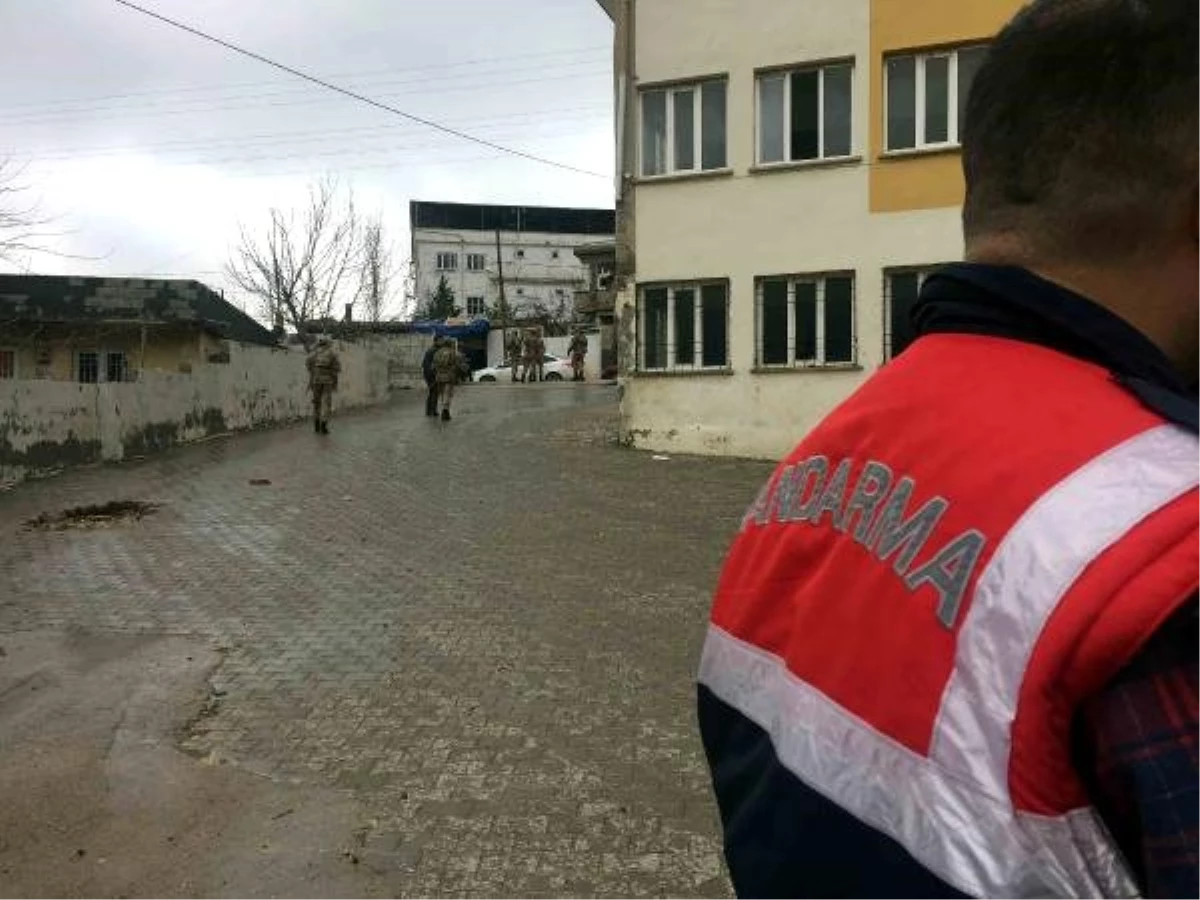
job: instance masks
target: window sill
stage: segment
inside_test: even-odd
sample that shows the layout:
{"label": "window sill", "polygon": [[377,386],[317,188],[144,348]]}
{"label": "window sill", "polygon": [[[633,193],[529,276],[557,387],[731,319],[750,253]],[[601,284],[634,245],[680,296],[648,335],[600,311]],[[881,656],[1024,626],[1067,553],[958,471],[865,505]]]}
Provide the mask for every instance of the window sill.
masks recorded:
{"label": "window sill", "polygon": [[758,365],[751,369],[752,374],[759,375],[793,374],[843,372],[861,372],[865,368],[859,363],[827,363],[826,364]]}
{"label": "window sill", "polygon": [[749,172],[756,175],[798,170],[853,166],[862,163],[862,157],[858,155],[850,156],[765,163],[761,163],[750,168]]}
{"label": "window sill", "polygon": [[733,169],[729,167],[724,168],[694,171],[675,172],[650,176],[641,176],[635,180],[635,185],[645,185],[693,180],[729,177],[733,175]]}
{"label": "window sill", "polygon": [[900,160],[909,158],[957,154],[961,152],[961,144],[953,143],[930,146],[890,150],[884,150],[879,155],[880,161],[893,160]]}
{"label": "window sill", "polygon": [[657,378],[731,376],[735,373],[732,368],[724,367],[722,368],[690,368],[637,370],[629,374],[635,378]]}

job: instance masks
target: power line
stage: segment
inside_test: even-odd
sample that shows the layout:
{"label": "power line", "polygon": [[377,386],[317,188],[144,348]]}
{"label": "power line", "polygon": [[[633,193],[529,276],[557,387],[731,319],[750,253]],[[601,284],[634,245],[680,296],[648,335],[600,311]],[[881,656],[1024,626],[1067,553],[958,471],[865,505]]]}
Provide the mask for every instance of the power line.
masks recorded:
{"label": "power line", "polygon": [[[290,146],[342,142],[352,139],[359,141],[369,141],[398,136],[413,136],[416,132],[398,129],[395,125],[305,131],[279,132],[209,140],[183,140],[126,146],[107,146],[64,148],[18,149],[6,148],[6,152],[14,156],[28,157],[33,162],[102,158],[142,153],[164,156],[226,152],[245,149],[264,149],[282,144]],[[473,119],[469,123],[486,132],[498,128],[537,131],[541,125],[552,125],[595,118],[599,110],[593,106],[553,111],[553,116],[545,121],[537,121],[545,112],[519,114]],[[353,147],[345,152],[355,152]]]}
{"label": "power line", "polygon": [[[164,166],[233,165],[275,162],[279,160],[372,155],[400,150],[417,151],[419,156],[428,154],[430,149],[427,139],[415,142],[370,146],[352,146],[331,150],[311,150],[287,153],[269,153],[256,155],[206,156],[201,155],[193,159],[160,159],[157,164]],[[40,164],[68,163],[75,160],[98,158],[93,154],[45,156],[33,161]],[[527,130],[513,124],[496,129],[495,125],[486,130],[495,138],[512,136],[517,137]],[[578,129],[570,127],[543,132],[538,136],[548,138],[565,138],[577,133]],[[195,154],[204,152],[183,150],[178,152]],[[212,152],[221,153],[221,147]],[[270,148],[257,148],[263,151]]]}
{"label": "power line", "polygon": [[606,179],[604,175],[491,142],[406,112],[288,66],[135,4],[127,0],[113,0],[118,4],[237,53],[382,110],[470,142],[479,144],[499,152],[560,169],[594,177]]}
{"label": "power line", "polygon": [[[142,103],[138,105],[98,106],[79,106],[68,109],[46,110],[7,116],[0,120],[5,124],[37,125],[50,124],[84,114],[109,113],[141,117],[188,115],[194,113],[305,105],[325,103],[340,99],[325,95],[313,96],[313,88],[306,86],[285,90],[224,98],[200,97]],[[532,83],[544,83],[548,78],[555,82],[573,79],[589,79],[608,72],[607,66],[595,61],[578,61],[562,64],[562,71],[555,72],[553,67],[530,67],[481,74],[488,88],[503,87]],[[480,88],[479,73],[463,73],[454,75],[386,82],[372,86],[398,85],[401,89],[379,93],[377,97],[395,97],[419,93],[427,97]],[[538,76],[531,78],[501,78],[497,76],[518,75],[527,72],[539,72]],[[443,85],[435,90],[426,87],[431,81]],[[447,83],[450,78],[468,80],[457,83]],[[272,97],[287,98],[267,102]],[[210,105],[188,105],[198,103]]]}
{"label": "power line", "polygon": [[[205,85],[186,85],[169,88],[160,88],[116,94],[89,96],[25,102],[6,105],[0,108],[5,110],[111,100],[134,99],[149,96],[167,95],[172,96],[182,93],[222,92],[241,89],[279,86],[289,83],[281,78],[260,81]],[[611,48],[602,45],[594,47],[583,47],[505,56],[481,57],[449,63],[428,64],[420,66],[363,70],[351,72],[330,73],[324,77],[365,79],[397,73],[433,71],[498,62],[544,58],[554,56],[570,56],[574,58],[601,51],[611,52]]]}

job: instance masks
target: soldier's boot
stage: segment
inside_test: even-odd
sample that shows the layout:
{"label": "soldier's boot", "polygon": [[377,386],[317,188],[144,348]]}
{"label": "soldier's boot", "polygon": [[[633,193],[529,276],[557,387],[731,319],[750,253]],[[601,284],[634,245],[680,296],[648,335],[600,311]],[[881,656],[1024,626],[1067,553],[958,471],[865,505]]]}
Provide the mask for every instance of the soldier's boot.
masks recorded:
{"label": "soldier's boot", "polygon": [[441,421],[451,421],[451,416],[450,411],[447,409],[443,409],[441,413]]}
{"label": "soldier's boot", "polygon": [[321,422],[319,418],[314,418],[314,432],[318,434],[322,433]]}
{"label": "soldier's boot", "polygon": [[322,421],[320,429],[322,434],[329,435],[329,426],[327,421]]}

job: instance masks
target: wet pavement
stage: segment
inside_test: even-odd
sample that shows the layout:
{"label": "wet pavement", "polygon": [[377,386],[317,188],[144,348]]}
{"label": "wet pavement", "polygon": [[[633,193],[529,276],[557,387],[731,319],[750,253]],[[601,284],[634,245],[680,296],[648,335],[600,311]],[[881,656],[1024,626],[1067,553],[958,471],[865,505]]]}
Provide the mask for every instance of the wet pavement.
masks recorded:
{"label": "wet pavement", "polygon": [[[770,467],[753,462],[654,457],[615,446],[615,389],[604,385],[500,385],[466,387],[451,423],[426,420],[415,392],[379,410],[337,417],[327,438],[302,426],[211,441],[142,462],[74,471],[0,495],[0,726],[0,785],[20,793],[30,756],[54,734],[91,735],[58,782],[91,785],[87,791],[56,790],[53,765],[35,785],[44,823],[34,844],[14,809],[0,815],[0,878],[24,893],[314,895],[322,892],[409,896],[727,896],[713,803],[695,729],[693,677],[713,582],[726,545]],[[158,505],[142,515],[55,529],[22,527],[36,516],[128,499]],[[209,840],[165,841],[212,798],[223,815],[196,830]],[[120,781],[126,752],[149,747],[159,754],[140,779]],[[117,797],[143,811],[141,831],[115,830]],[[109,849],[77,855],[92,820]],[[127,652],[91,653],[91,642],[135,641]],[[29,689],[41,670],[45,700],[31,707]],[[85,710],[76,702],[82,684],[97,697]]]}

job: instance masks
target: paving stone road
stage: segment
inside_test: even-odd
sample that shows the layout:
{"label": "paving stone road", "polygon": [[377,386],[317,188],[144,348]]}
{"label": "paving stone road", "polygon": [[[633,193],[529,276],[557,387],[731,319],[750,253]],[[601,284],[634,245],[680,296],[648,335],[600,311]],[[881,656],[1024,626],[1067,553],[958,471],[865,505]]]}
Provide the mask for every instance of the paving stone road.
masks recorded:
{"label": "paving stone road", "polygon": [[[289,784],[348,792],[370,813],[356,837],[364,863],[377,862],[397,896],[727,896],[713,805],[693,720],[693,678],[714,578],[726,544],[770,467],[752,462],[675,458],[665,461],[614,446],[615,390],[601,385],[480,385],[461,390],[453,423],[425,420],[414,392],[379,410],[337,417],[327,438],[300,426],[218,440],[141,462],[76,471],[0,493],[0,633],[59,631],[199,636],[223,655],[210,677],[213,696],[178,739],[186,752]],[[116,526],[66,531],[25,530],[20,524],[41,513],[123,498],[161,503],[155,515]]]}

